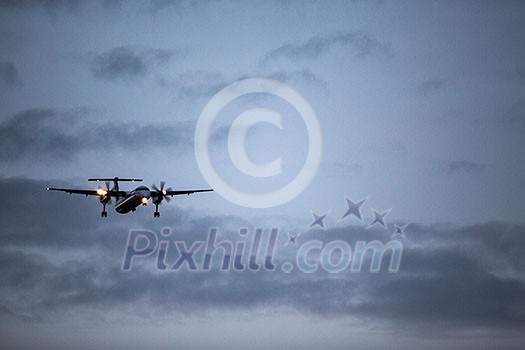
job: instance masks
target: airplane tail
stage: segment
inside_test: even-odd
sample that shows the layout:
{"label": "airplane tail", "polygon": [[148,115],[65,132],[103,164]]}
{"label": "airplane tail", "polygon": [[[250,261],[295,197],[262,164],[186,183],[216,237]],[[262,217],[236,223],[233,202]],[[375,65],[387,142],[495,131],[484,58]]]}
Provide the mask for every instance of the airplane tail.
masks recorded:
{"label": "airplane tail", "polygon": [[118,186],[119,181],[130,182],[140,182],[144,180],[137,178],[124,178],[114,177],[112,178],[91,178],[87,180],[90,181],[94,181],[98,182],[103,181],[112,181],[114,186],[112,190],[119,191],[119,184]]}

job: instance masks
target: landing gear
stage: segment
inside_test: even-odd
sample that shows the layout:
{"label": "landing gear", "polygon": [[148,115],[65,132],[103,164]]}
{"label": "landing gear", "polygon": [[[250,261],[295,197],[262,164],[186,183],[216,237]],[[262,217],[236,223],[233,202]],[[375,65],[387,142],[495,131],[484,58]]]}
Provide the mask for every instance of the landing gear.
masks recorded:
{"label": "landing gear", "polygon": [[102,203],[103,205],[103,209],[101,213],[101,217],[107,217],[107,211],[105,210],[106,208],[106,203]]}
{"label": "landing gear", "polygon": [[[153,191],[150,192],[151,194],[152,203],[155,204],[155,208],[154,217],[158,218],[159,216],[160,218],[160,213],[158,209],[159,206],[164,199],[168,202],[172,199],[169,197],[174,195],[174,190],[173,192],[171,188],[166,188],[168,189],[164,190],[165,183],[163,180],[160,184],[160,190],[154,183],[152,186]],[[187,192],[181,191],[185,194]]]}

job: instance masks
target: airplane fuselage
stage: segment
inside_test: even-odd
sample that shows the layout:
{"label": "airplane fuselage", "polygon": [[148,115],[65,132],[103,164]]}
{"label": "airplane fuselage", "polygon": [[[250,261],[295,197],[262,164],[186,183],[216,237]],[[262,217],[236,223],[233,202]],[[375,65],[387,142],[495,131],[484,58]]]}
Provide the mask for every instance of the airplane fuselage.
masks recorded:
{"label": "airplane fuselage", "polygon": [[141,186],[130,192],[124,197],[116,202],[114,207],[115,211],[121,214],[125,214],[131,211],[135,211],[139,205],[146,205],[148,201],[151,196],[150,190],[145,186]]}

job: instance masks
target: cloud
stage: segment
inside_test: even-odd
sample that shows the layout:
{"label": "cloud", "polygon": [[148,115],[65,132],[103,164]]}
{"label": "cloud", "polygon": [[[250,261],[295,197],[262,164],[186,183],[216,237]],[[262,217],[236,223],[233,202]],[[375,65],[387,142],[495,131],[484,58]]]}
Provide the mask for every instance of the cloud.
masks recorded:
{"label": "cloud", "polygon": [[[42,191],[48,182],[18,178],[0,178],[0,190],[9,209],[0,212],[3,225],[0,229],[0,237],[4,243],[0,249],[0,321],[11,319],[45,322],[69,315],[83,315],[82,310],[97,310],[108,317],[119,310],[127,310],[128,314],[154,321],[158,310],[163,315],[184,312],[201,314],[215,310],[277,310],[290,307],[303,314],[335,318],[363,320],[380,327],[398,332],[440,334],[460,332],[519,332],[525,330],[525,263],[521,249],[525,244],[525,225],[500,222],[491,222],[465,226],[410,224],[407,230],[399,273],[369,273],[366,268],[360,273],[343,272],[335,275],[320,271],[307,275],[296,269],[291,273],[261,271],[192,273],[184,270],[164,273],[154,270],[156,256],[139,261],[130,272],[121,272],[120,267],[129,228],[146,228],[159,233],[162,227],[170,227],[174,232],[169,240],[185,241],[189,247],[194,240],[203,240],[210,227],[219,227],[220,239],[239,240],[238,227],[248,227],[251,231],[256,222],[233,216],[212,217],[174,207],[173,202],[164,206],[161,219],[145,218],[144,207],[129,215],[115,214],[106,219],[99,218],[96,199]],[[347,241],[353,249],[357,240],[390,240],[391,232],[344,224],[324,231],[309,231],[299,237],[299,246],[312,239],[328,242],[337,239]],[[298,249],[292,245],[284,245],[285,233],[294,227],[282,227],[275,262],[290,261]],[[165,261],[171,264],[176,260],[177,254],[169,250]],[[268,218],[263,218],[259,224],[269,230]],[[146,315],[140,310],[150,310]]]}
{"label": "cloud", "polygon": [[[2,247],[8,249],[20,249],[40,248],[40,252],[55,251],[59,254],[65,248],[73,251],[79,249],[85,252],[94,247],[99,250],[114,253],[122,249],[122,239],[130,228],[141,228],[145,225],[157,229],[166,226],[186,227],[189,236],[202,237],[207,231],[202,225],[210,227],[211,223],[222,223],[212,217],[200,217],[197,223],[193,216],[176,205],[186,197],[174,197],[169,205],[161,204],[163,215],[160,219],[155,219],[151,216],[155,208],[150,206],[142,208],[132,215],[122,215],[110,210],[108,221],[100,218],[101,205],[96,197],[79,195],[71,195],[59,192],[47,191],[46,187],[96,189],[99,184],[86,182],[72,183],[56,180],[36,180],[20,177],[5,178],[0,176],[0,191],[4,194],[6,203],[10,203],[0,213],[1,222],[0,237],[3,243]],[[121,184],[122,190],[130,190],[139,185]],[[234,218],[225,218],[232,223],[242,223]],[[124,236],[115,233],[120,231]]]}
{"label": "cloud", "polygon": [[417,91],[421,94],[425,95],[431,93],[440,89],[444,87],[444,82],[443,80],[435,79],[431,79],[420,82],[417,87]]}
{"label": "cloud", "polygon": [[96,78],[107,80],[119,80],[117,81],[133,80],[145,77],[151,73],[152,68],[161,64],[167,64],[175,56],[182,53],[180,52],[158,49],[151,49],[139,52],[127,46],[121,46],[109,50],[95,56],[91,63],[91,71]]}
{"label": "cloud", "polygon": [[284,70],[272,72],[266,76],[269,78],[274,79],[280,81],[284,81],[296,83],[301,83],[306,82],[313,85],[317,86],[326,87],[327,82],[317,76],[315,73],[308,69],[303,69],[299,70]]}
{"label": "cloud", "polygon": [[450,161],[446,164],[446,171],[449,175],[459,173],[482,173],[487,169],[487,165],[483,163],[479,163],[462,160],[456,160]]}
{"label": "cloud", "polygon": [[[0,0],[0,6],[9,9],[19,9],[24,10],[30,8],[39,7],[52,13],[58,10],[64,9],[73,13],[77,13],[85,8],[88,3],[80,0]],[[102,6],[103,9],[112,9],[116,6],[120,5],[121,0],[98,0],[96,3]],[[93,2],[89,2],[90,6]]]}
{"label": "cloud", "polygon": [[392,52],[390,45],[379,41],[368,34],[363,32],[350,32],[352,33],[327,35],[319,36],[315,36],[303,43],[298,44],[292,43],[285,44],[267,54],[265,58],[265,61],[283,57],[293,60],[298,60],[302,59],[309,60],[313,60],[326,53],[336,47],[350,48],[353,52],[354,58],[363,58],[373,54],[379,54],[388,55]]}
{"label": "cloud", "polygon": [[[40,251],[49,249],[58,253],[64,246],[72,250],[79,248],[87,252],[91,247],[96,246],[101,249],[105,247],[114,247],[110,233],[112,225],[98,220],[101,207],[97,198],[81,196],[71,196],[63,193],[46,191],[46,187],[65,187],[95,189],[97,184],[73,184],[56,181],[32,180],[20,177],[12,178],[0,178],[0,191],[4,192],[6,200],[9,204],[0,214],[3,225],[0,234],[3,244],[3,248],[16,247],[26,249],[33,247],[39,247]],[[41,202],[46,204],[40,207]]]}
{"label": "cloud", "polygon": [[216,0],[199,0],[201,1],[193,0],[151,0],[150,4],[150,8],[153,13],[157,12],[161,10],[164,10],[169,7],[173,7],[177,11],[182,11],[191,9],[201,5],[218,1]]}
{"label": "cloud", "polygon": [[520,80],[525,82],[525,66],[519,66],[521,67],[516,67],[515,72],[516,78]]}
{"label": "cloud", "polygon": [[73,8],[78,6],[82,2],[78,0],[0,0],[0,5],[8,7],[23,7],[39,5],[45,8],[67,7]]}
{"label": "cloud", "polygon": [[174,78],[168,78],[162,77],[159,79],[159,83],[162,87],[174,90],[174,91],[178,98],[190,99],[191,100],[199,98],[209,98],[218,92],[227,85],[229,84],[221,74],[217,73],[198,71],[188,71],[178,75]]}
{"label": "cloud", "polygon": [[33,161],[54,159],[63,161],[72,160],[80,151],[96,151],[102,149],[108,150],[121,148],[134,150],[146,147],[182,146],[191,144],[192,136],[192,126],[184,122],[173,125],[141,125],[122,122],[116,123],[112,122],[98,123],[88,121],[86,117],[89,113],[84,110],[61,111],[52,109],[31,109],[20,112],[7,121],[0,124],[0,161],[11,161],[28,160]]}
{"label": "cloud", "polygon": [[3,85],[9,86],[16,85],[19,81],[19,77],[18,72],[15,66],[12,62],[0,62],[0,83],[5,84]]}
{"label": "cloud", "polygon": [[328,84],[309,69],[300,69],[298,70],[260,71],[255,71],[248,75],[233,76],[228,78],[217,72],[193,71],[187,71],[177,75],[176,77],[160,77],[158,81],[161,87],[173,90],[178,98],[193,100],[201,98],[210,98],[231,83],[245,79],[256,77],[261,77],[295,83],[307,83],[316,86],[324,87]]}
{"label": "cloud", "polygon": [[521,129],[525,127],[525,104],[521,101],[512,105],[503,109],[497,113],[488,116],[484,116],[478,117],[472,119],[472,124],[477,126],[480,125],[490,128],[503,128],[510,131],[511,130],[516,131]]}
{"label": "cloud", "polygon": [[347,178],[351,175],[359,173],[363,171],[364,166],[360,163],[352,162],[344,163],[346,162],[335,162],[331,163],[327,163],[322,172],[327,176],[333,178]]}

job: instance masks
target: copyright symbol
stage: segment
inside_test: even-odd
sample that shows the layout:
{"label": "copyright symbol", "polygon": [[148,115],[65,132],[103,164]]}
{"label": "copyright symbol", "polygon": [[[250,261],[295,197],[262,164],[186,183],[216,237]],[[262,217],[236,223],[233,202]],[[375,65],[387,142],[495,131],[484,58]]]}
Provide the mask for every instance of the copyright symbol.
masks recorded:
{"label": "copyright symbol", "polygon": [[[321,160],[322,138],[320,126],[314,111],[307,101],[296,91],[288,85],[275,80],[260,78],[251,78],[232,83],[221,90],[211,98],[202,111],[196,126],[194,144],[196,160],[202,174],[206,180],[221,196],[229,201],[242,206],[252,208],[267,208],[284,204],[299,195],[309,184],[313,179],[318,169]],[[304,164],[295,178],[287,184],[279,189],[269,193],[247,193],[232,187],[218,175],[211,162],[208,145],[212,124],[221,110],[234,100],[244,95],[254,93],[264,93],[273,95],[289,103],[300,115],[305,125],[308,136],[308,153]],[[282,117],[278,112],[269,109],[255,108],[241,113],[234,121],[229,129],[228,140],[228,152],[231,160],[237,169],[250,177],[270,177],[275,176],[282,172],[282,160],[280,156],[269,163],[255,163],[248,157],[245,147],[246,136],[250,127],[258,123],[269,123],[283,130]]]}

